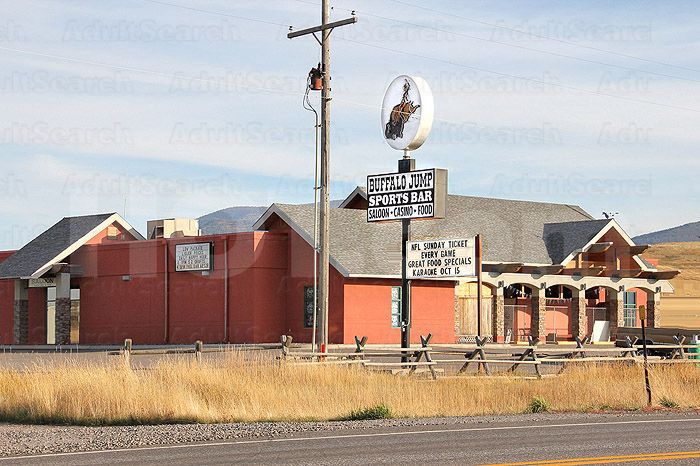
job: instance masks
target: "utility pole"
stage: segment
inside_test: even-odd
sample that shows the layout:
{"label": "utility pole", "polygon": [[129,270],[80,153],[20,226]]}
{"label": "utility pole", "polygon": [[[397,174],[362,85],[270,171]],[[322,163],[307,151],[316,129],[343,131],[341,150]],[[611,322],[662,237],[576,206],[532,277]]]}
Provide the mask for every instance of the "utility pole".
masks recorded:
{"label": "utility pole", "polygon": [[[328,343],[329,271],[330,264],[329,241],[330,199],[329,195],[330,133],[331,74],[330,69],[331,48],[330,37],[333,28],[355,23],[358,19],[354,16],[340,21],[330,23],[330,0],[322,0],[321,7],[321,25],[299,31],[291,32],[286,36],[290,39],[311,34],[321,46],[321,69],[323,86],[321,96],[321,149],[320,180],[319,255],[319,284],[318,305],[321,352],[326,352]],[[316,32],[320,33],[321,39],[316,36]]]}

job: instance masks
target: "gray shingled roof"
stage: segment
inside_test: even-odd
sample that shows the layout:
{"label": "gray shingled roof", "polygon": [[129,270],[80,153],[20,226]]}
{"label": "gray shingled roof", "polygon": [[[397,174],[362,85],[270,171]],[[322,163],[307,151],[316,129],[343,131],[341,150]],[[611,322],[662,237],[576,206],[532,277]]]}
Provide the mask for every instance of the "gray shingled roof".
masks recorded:
{"label": "gray shingled roof", "polygon": [[20,278],[29,277],[54,258],[103,222],[113,215],[113,213],[64,218],[34,239],[0,264],[0,278]]}
{"label": "gray shingled roof", "polygon": [[544,225],[544,238],[548,253],[553,263],[560,263],[564,260],[574,251],[583,247],[611,221],[608,219],[601,219],[597,220],[579,221],[557,223],[549,223]]}
{"label": "gray shingled roof", "polygon": [[[482,235],[484,247],[484,260],[491,262],[519,262],[531,264],[557,264],[576,248],[583,247],[592,236],[590,232],[607,221],[593,220],[591,216],[578,206],[559,204],[449,195],[447,205],[446,218],[441,220],[425,220],[412,222],[412,239],[451,238],[470,237],[478,233]],[[401,233],[400,222],[370,223],[366,222],[366,210],[344,209],[331,209],[330,227],[331,255],[341,272],[351,275],[385,275],[396,276],[400,274],[400,245]],[[313,230],[313,205],[273,204],[266,215],[277,212],[288,221],[310,241]],[[261,230],[266,227],[266,222],[259,222]],[[567,226],[570,222],[576,222],[571,227]]]}

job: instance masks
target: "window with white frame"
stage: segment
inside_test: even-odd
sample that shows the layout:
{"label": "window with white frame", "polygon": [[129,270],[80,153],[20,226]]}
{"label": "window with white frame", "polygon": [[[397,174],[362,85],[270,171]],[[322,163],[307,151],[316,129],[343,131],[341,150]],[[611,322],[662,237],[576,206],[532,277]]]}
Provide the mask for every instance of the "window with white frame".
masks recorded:
{"label": "window with white frame", "polygon": [[637,314],[636,292],[624,292],[624,327],[636,327]]}
{"label": "window with white frame", "polygon": [[393,286],[391,289],[391,326],[398,329],[401,325],[402,301],[402,292],[401,286]]}

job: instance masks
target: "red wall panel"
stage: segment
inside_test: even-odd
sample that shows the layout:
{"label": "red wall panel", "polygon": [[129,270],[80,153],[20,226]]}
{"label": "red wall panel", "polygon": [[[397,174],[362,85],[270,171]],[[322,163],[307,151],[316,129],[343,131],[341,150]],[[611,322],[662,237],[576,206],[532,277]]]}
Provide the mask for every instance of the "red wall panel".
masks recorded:
{"label": "red wall panel", "polygon": [[80,279],[81,302],[80,340],[82,344],[117,344],[130,337],[135,344],[159,344],[164,342],[164,325],[165,321],[164,302],[164,284],[163,275],[131,274],[131,281],[123,281],[120,276],[105,276]]}
{"label": "red wall panel", "polygon": [[[295,342],[312,342],[312,328],[304,327],[304,286],[313,286],[313,268],[314,258],[313,247],[286,224],[278,220],[275,224],[271,226],[269,230],[283,233],[288,236],[288,248],[286,252],[288,259],[288,274],[284,284],[286,295],[285,325],[282,333],[292,335]],[[344,325],[343,301],[344,289],[344,278],[335,268],[331,267],[329,275],[329,323],[328,327],[330,343],[342,343],[344,339],[343,331]],[[275,340],[279,339],[279,335]]]}
{"label": "red wall panel", "polygon": [[0,344],[12,344],[13,318],[14,285],[12,280],[0,280]]}
{"label": "red wall panel", "polygon": [[[0,280],[0,344],[12,344],[13,318],[14,288],[14,284],[13,280]],[[0,251],[0,263],[15,252],[16,251]]]}
{"label": "red wall panel", "polygon": [[80,340],[81,344],[111,344],[120,343],[127,338],[132,338],[135,344],[158,344],[164,342],[165,330],[164,257],[164,241],[159,241],[141,242],[117,242],[109,244],[85,246],[71,256],[71,263],[82,265],[84,276],[75,280],[81,291],[81,307]]}
{"label": "red wall panel", "polygon": [[213,270],[207,272],[195,271],[175,272],[175,253],[176,245],[194,242],[208,242],[210,239],[202,238],[190,238],[168,241],[169,257],[169,268],[168,285],[169,301],[168,312],[169,334],[168,342],[179,343],[193,343],[198,340],[209,342],[224,342],[224,336],[224,243],[223,238],[212,239],[213,245]]}
{"label": "red wall panel", "polygon": [[283,234],[256,232],[228,236],[228,246],[229,286],[228,290],[229,326],[229,341],[237,343],[258,343],[279,341],[280,336],[284,331],[284,315],[286,303],[285,287],[287,271],[287,237]]}
{"label": "red wall panel", "polygon": [[[345,285],[345,313],[346,317],[344,339],[346,344],[354,342],[354,337],[368,336],[368,343],[401,343],[400,329],[391,326],[391,286],[400,286],[400,280],[384,280],[348,279]],[[454,283],[447,282],[413,281],[411,288],[412,320],[411,343],[420,343],[420,335],[432,334],[432,343],[455,343]]]}

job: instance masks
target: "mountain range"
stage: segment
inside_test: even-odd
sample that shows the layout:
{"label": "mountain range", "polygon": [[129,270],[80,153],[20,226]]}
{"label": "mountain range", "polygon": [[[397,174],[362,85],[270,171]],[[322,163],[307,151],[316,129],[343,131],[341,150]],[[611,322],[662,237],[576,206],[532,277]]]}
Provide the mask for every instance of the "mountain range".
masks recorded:
{"label": "mountain range", "polygon": [[700,221],[662,230],[641,235],[634,237],[633,240],[636,244],[653,244],[679,242],[700,242]]}
{"label": "mountain range", "polygon": [[207,214],[199,218],[199,227],[204,235],[244,232],[253,230],[252,226],[267,209],[267,207],[253,206],[237,206],[227,208]]}
{"label": "mountain range", "polygon": [[[257,206],[234,206],[207,214],[199,218],[199,227],[203,235],[233,233],[253,231],[253,225],[263,214],[269,207]],[[342,202],[342,200],[331,200],[330,203],[331,208],[337,208]]]}

